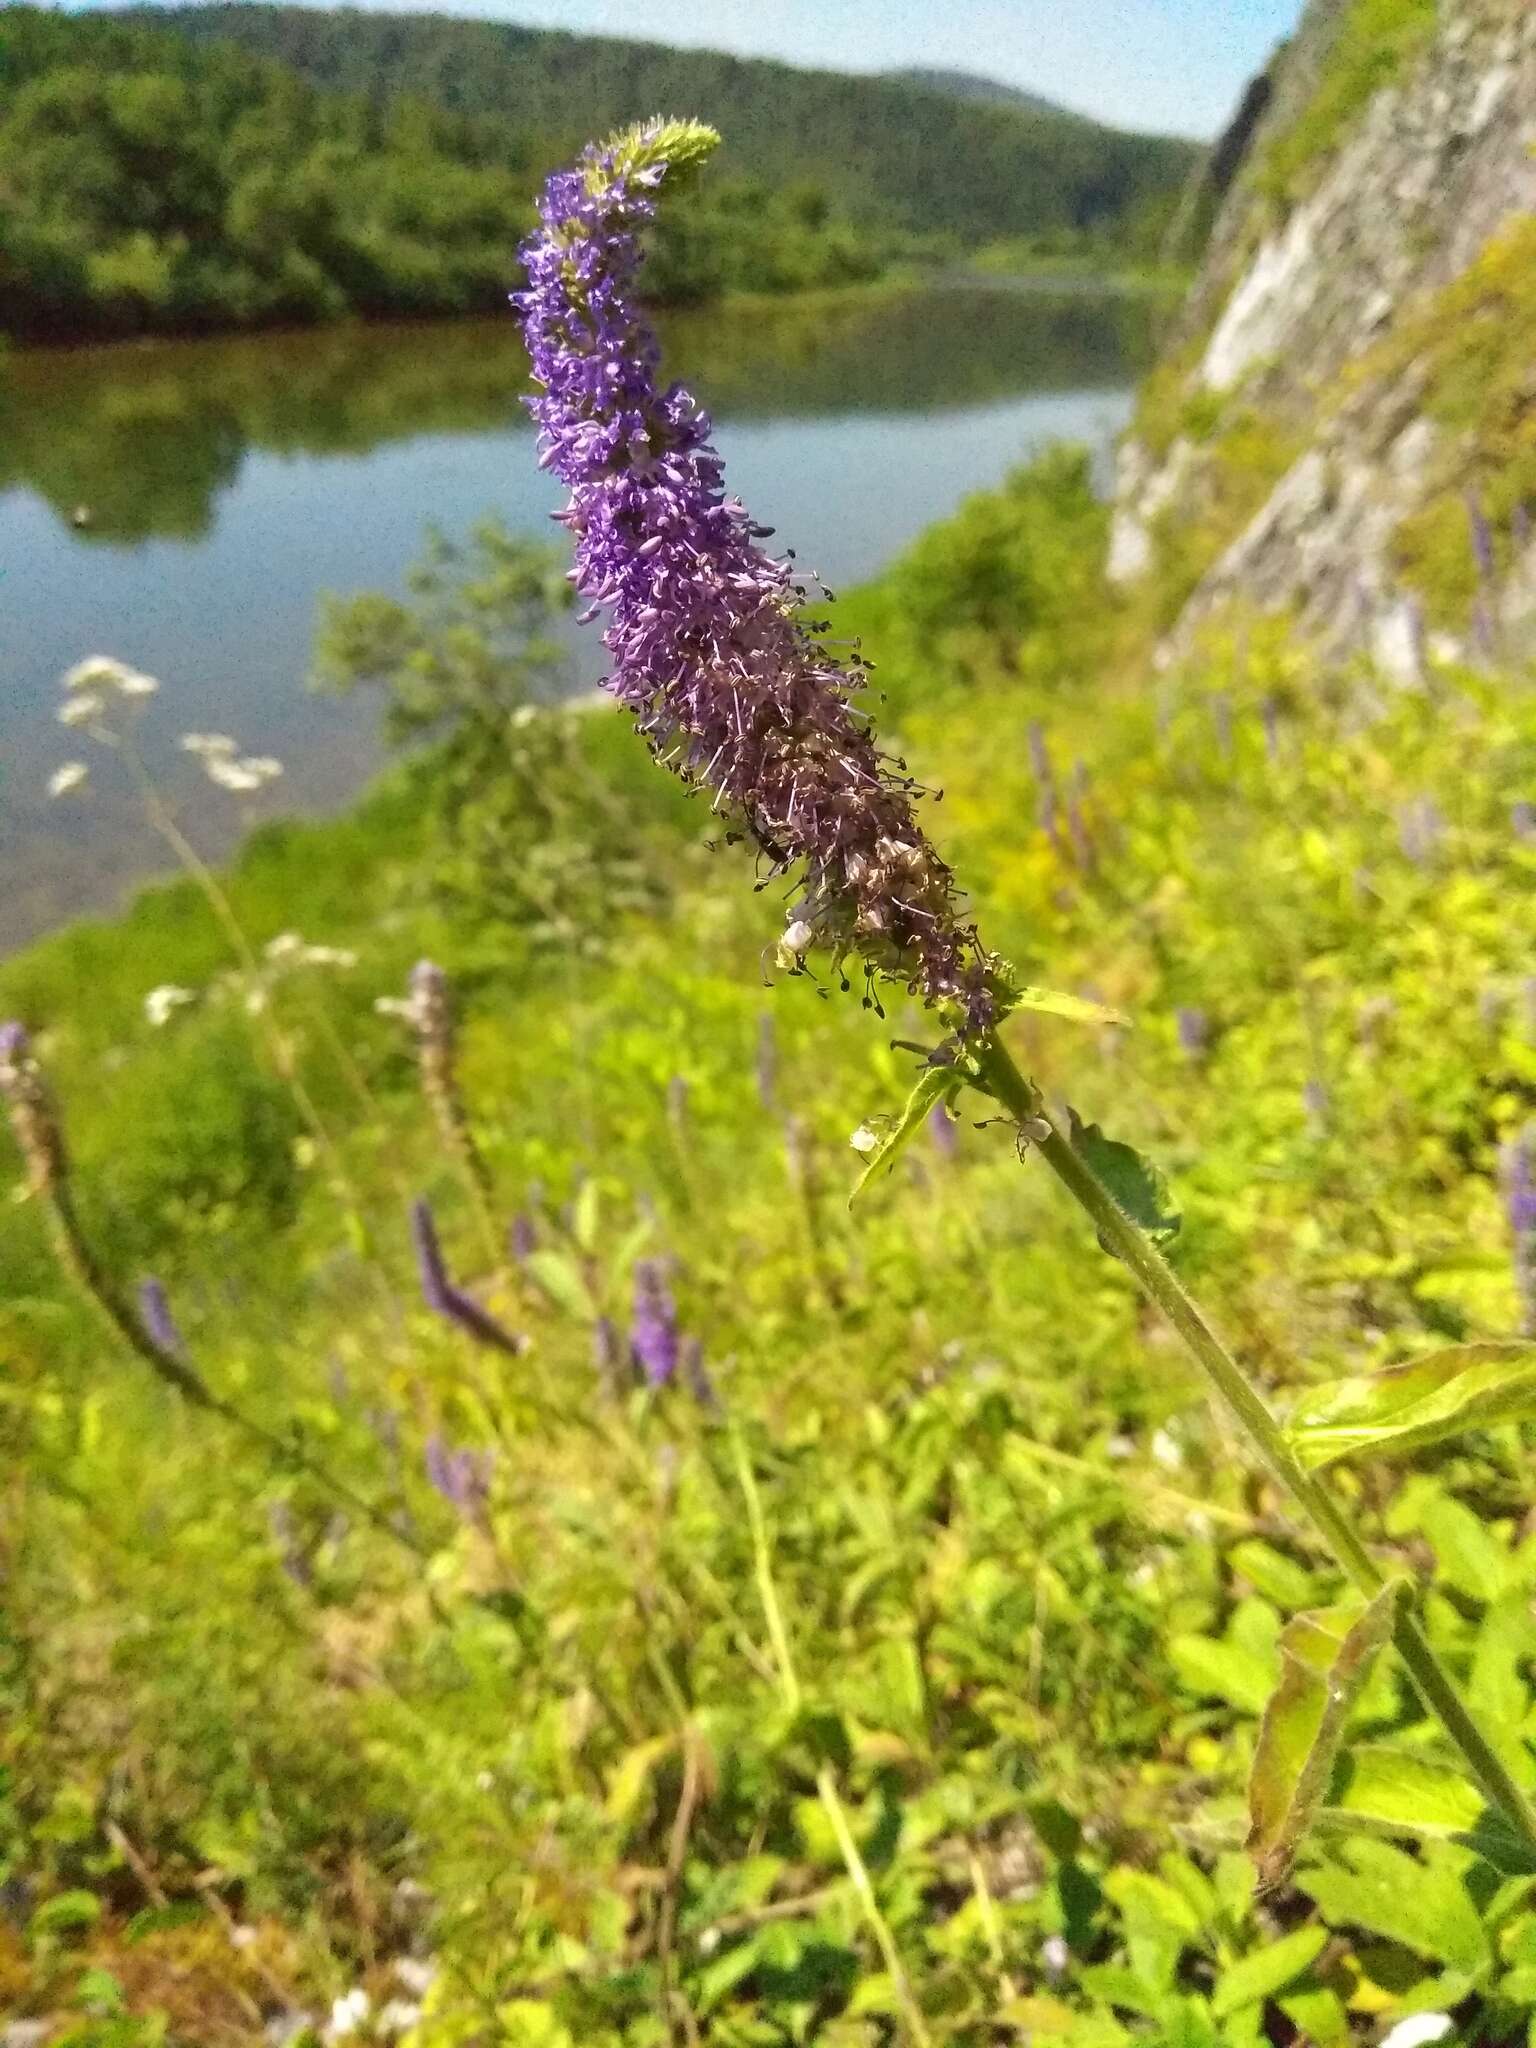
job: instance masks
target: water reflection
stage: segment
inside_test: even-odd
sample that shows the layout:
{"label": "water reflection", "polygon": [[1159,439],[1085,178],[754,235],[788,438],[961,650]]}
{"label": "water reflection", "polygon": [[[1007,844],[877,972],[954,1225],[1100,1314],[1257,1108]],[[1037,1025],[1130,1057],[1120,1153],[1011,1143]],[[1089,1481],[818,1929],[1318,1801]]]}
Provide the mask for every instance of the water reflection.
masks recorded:
{"label": "water reflection", "polygon": [[[55,718],[58,674],[86,651],[112,651],[165,682],[146,723],[146,743],[216,851],[231,843],[237,816],[192,782],[173,740],[185,728],[225,730],[289,763],[280,801],[289,808],[326,808],[355,791],[379,760],[369,706],[313,698],[303,684],[318,592],[398,587],[429,521],[454,534],[491,513],[515,530],[546,534],[555,493],[531,461],[522,352],[510,320],[373,328],[0,358],[0,858],[9,886],[0,901],[0,948],[80,908],[110,906],[130,881],[158,865],[158,850],[105,792],[68,810],[43,796],[47,774],[67,752]],[[715,413],[734,488],[834,584],[874,572],[923,527],[1053,438],[1088,439],[1103,448],[1125,417],[1130,386],[1148,351],[1150,315],[1136,300],[967,288],[672,317],[664,323],[668,366],[697,385]]]}
{"label": "water reflection", "polygon": [[[0,492],[25,486],[66,521],[85,508],[84,544],[201,538],[213,528],[219,498],[236,484],[248,451],[328,457],[362,454],[394,439],[521,428],[525,360],[510,319],[441,326],[362,326],[196,342],[19,354],[0,370]],[[1118,387],[1147,350],[1148,305],[1133,296],[1026,294],[961,288],[814,306],[677,314],[661,322],[668,363],[707,392],[717,416],[747,419],[957,408],[1025,389],[1040,392]]]}

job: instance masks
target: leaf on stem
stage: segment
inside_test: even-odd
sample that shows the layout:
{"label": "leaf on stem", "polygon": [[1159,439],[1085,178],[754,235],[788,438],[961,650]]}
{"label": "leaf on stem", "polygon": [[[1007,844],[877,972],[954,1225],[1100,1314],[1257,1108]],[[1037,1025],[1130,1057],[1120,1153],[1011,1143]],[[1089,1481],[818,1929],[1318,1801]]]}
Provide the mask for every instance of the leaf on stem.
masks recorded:
{"label": "leaf on stem", "polygon": [[[1107,1138],[1099,1124],[1084,1125],[1075,1110],[1069,1109],[1069,1137],[1074,1150],[1108,1191],[1123,1213],[1159,1246],[1171,1242],[1181,1229],[1182,1219],[1164,1175],[1150,1160],[1127,1144]],[[1099,1242],[1105,1251],[1115,1254],[1101,1233]]]}
{"label": "leaf on stem", "polygon": [[1536,1344],[1485,1342],[1447,1348],[1378,1374],[1353,1377],[1328,1384],[1308,1394],[1291,1417],[1287,1434],[1299,1460],[1311,1470],[1348,1457],[1391,1454],[1424,1448],[1469,1429],[1536,1418]]}
{"label": "leaf on stem", "polygon": [[1250,1829],[1246,1845],[1266,1887],[1281,1883],[1291,1868],[1300,1839],[1315,1818],[1326,1794],[1349,1714],[1379,1650],[1389,1640],[1404,1584],[1393,1580],[1368,1602],[1298,1614],[1281,1633],[1282,1676],[1261,1720],[1249,1790]]}
{"label": "leaf on stem", "polygon": [[1023,1010],[1056,1016],[1074,1022],[1102,1026],[1131,1027],[1131,1020],[1123,1013],[1103,1004],[1067,993],[1030,985],[1012,987],[1007,995],[1009,1012]]}
{"label": "leaf on stem", "polygon": [[966,1078],[962,1071],[952,1066],[928,1065],[923,1068],[903,1110],[876,1137],[863,1170],[849,1197],[850,1208],[874,1179],[889,1171],[900,1153],[911,1141],[936,1106],[949,1101],[958,1093]]}

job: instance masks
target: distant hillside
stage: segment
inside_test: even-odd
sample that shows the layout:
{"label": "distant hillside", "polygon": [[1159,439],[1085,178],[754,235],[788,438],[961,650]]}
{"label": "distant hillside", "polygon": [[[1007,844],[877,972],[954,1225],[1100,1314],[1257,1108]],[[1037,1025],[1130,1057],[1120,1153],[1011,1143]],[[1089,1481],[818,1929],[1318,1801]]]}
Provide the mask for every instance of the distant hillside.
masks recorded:
{"label": "distant hillside", "polygon": [[1084,119],[1044,97],[981,75],[951,70],[904,67],[882,74],[891,80],[964,101],[1003,106],[1027,112],[1076,119]]}
{"label": "distant hillside", "polygon": [[986,103],[897,78],[855,77],[712,53],[428,15],[320,11],[306,7],[217,4],[141,11],[137,16],[199,40],[230,40],[255,56],[282,59],[315,84],[381,102],[407,92],[460,115],[493,116],[517,132],[538,134],[560,151],[663,107],[709,118],[726,136],[728,171],[788,188],[810,179],[836,208],[866,226],[957,237],[967,242],[1068,231],[1123,238],[1170,205],[1196,154],[1185,142],[1122,133],[1054,110]]}
{"label": "distant hillside", "polygon": [[[159,17],[75,16],[0,4],[0,336],[68,340],[324,320],[347,314],[410,316],[500,309],[517,277],[516,246],[532,221],[534,193],[562,142],[540,125],[459,112],[403,92],[325,92],[273,57],[181,35]],[[651,297],[674,302],[738,291],[773,293],[868,280],[882,269],[892,237],[848,225],[812,179],[772,192],[728,169],[705,180],[658,225],[646,278]]]}

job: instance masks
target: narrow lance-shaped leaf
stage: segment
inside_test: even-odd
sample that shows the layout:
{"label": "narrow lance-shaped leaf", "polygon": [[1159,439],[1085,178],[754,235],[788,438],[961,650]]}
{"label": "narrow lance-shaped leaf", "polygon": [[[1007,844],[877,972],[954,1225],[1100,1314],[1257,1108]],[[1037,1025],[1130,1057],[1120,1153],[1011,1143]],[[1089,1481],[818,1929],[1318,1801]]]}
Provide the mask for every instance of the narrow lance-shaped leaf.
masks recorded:
{"label": "narrow lance-shaped leaf", "polygon": [[1369,1602],[1297,1615],[1281,1633],[1282,1678],[1262,1717],[1249,1790],[1250,1830],[1246,1845],[1266,1886],[1281,1883],[1291,1867],[1299,1841],[1316,1816],[1327,1790],[1349,1713],[1369,1673],[1374,1657],[1389,1638],[1404,1584],[1394,1580]]}
{"label": "narrow lance-shaped leaf", "polygon": [[1301,1463],[1314,1470],[1343,1458],[1402,1453],[1432,1445],[1472,1428],[1536,1418],[1536,1343],[1492,1342],[1446,1348],[1379,1374],[1351,1377],[1310,1392],[1291,1417],[1288,1436]]}
{"label": "narrow lance-shaped leaf", "polygon": [[1115,1009],[1083,997],[1031,985],[1010,988],[1007,1000],[1010,1012],[1022,1010],[1057,1016],[1066,1020],[1086,1024],[1130,1028],[1130,1019]]}
{"label": "narrow lance-shaped leaf", "polygon": [[954,1067],[931,1065],[923,1068],[903,1110],[883,1131],[875,1132],[867,1125],[855,1134],[855,1146],[866,1153],[866,1164],[849,1198],[850,1208],[876,1176],[889,1172],[900,1152],[908,1145],[938,1103],[947,1102],[960,1090],[964,1076]]}
{"label": "narrow lance-shaped leaf", "polygon": [[[1069,1135],[1074,1150],[1107,1189],[1124,1214],[1158,1244],[1170,1242],[1178,1233],[1183,1222],[1164,1175],[1150,1160],[1125,1143],[1108,1138],[1098,1124],[1084,1125],[1075,1110],[1069,1110]],[[1100,1234],[1101,1247],[1114,1254]]]}

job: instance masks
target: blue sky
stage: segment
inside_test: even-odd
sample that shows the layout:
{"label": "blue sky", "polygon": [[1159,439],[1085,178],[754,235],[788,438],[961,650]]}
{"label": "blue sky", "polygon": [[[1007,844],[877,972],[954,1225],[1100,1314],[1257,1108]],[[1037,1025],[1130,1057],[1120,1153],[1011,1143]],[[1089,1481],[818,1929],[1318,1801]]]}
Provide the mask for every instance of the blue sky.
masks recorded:
{"label": "blue sky", "polygon": [[469,15],[763,55],[824,68],[874,70],[910,64],[976,71],[1038,92],[1119,125],[1204,137],[1220,129],[1244,83],[1298,18],[1303,0],[360,0],[371,9]]}

